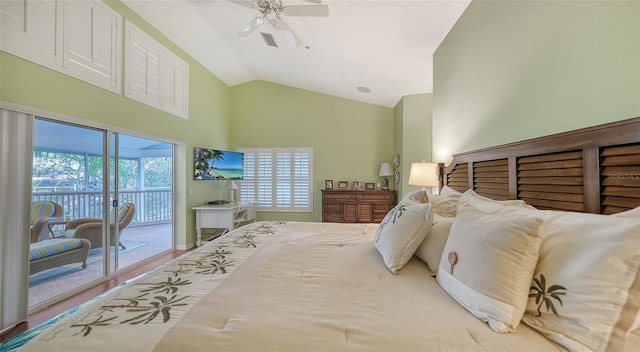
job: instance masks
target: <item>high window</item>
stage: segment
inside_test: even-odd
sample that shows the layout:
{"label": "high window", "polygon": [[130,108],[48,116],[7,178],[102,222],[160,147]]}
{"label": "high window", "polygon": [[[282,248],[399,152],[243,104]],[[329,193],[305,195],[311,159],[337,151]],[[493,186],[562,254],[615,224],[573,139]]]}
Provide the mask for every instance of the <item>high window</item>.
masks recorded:
{"label": "high window", "polygon": [[292,212],[313,212],[312,148],[248,148],[237,150],[244,153],[244,177],[241,183],[241,201],[256,201],[259,211]]}

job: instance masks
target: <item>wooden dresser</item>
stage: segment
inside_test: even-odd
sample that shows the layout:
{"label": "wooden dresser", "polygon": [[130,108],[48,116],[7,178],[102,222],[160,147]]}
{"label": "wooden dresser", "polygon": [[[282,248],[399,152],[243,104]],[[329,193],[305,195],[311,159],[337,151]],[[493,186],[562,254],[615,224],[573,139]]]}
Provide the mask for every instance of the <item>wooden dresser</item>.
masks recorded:
{"label": "wooden dresser", "polygon": [[322,190],[322,206],[323,210],[322,217],[322,222],[361,223],[378,223],[382,221],[389,210],[390,210],[396,205],[396,190]]}

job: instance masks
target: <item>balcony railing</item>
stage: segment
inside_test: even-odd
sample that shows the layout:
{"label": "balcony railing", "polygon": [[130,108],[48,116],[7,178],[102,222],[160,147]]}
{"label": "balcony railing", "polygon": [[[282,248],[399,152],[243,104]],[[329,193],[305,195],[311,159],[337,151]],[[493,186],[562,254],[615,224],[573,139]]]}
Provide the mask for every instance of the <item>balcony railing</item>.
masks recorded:
{"label": "balcony railing", "polygon": [[[143,190],[123,191],[119,192],[119,204],[130,202],[136,205],[136,213],[130,225],[143,225],[172,222],[172,193],[171,189],[154,189],[152,190]],[[43,192],[33,193],[33,200],[51,200],[63,206],[65,219],[90,218],[102,218],[104,204],[110,204],[110,199],[106,203],[102,192],[84,192],[71,191],[67,192]]]}

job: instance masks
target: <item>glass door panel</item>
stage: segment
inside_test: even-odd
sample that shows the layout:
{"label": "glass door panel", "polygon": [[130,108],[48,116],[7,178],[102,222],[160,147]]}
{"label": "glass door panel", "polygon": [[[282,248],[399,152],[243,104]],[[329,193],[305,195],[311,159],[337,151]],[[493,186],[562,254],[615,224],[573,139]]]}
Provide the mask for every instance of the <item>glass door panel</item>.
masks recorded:
{"label": "glass door panel", "polygon": [[[34,137],[32,183],[32,204],[38,204],[31,213],[37,213],[42,222],[37,234],[32,237],[32,248],[42,247],[56,251],[62,251],[61,258],[55,260],[46,255],[39,259],[46,264],[36,265],[33,258],[31,262],[32,273],[29,279],[29,306],[33,307],[105,276],[104,262],[104,253],[102,249],[104,192],[103,174],[105,131],[37,118],[34,124]],[[81,248],[74,248],[79,245],[91,246],[86,254]],[[58,206],[62,209],[62,213],[47,210]],[[79,241],[66,241],[72,239],[82,239]],[[58,250],[54,244],[60,244]]]}
{"label": "glass door panel", "polygon": [[173,148],[172,144],[150,139],[123,134],[115,134],[111,141],[117,162],[112,163],[114,178],[112,187],[118,206],[113,213],[115,217],[111,222],[119,225],[109,228],[117,234],[111,238],[118,241],[118,246],[113,246],[112,265],[113,271],[118,271],[163,252],[173,249]]}

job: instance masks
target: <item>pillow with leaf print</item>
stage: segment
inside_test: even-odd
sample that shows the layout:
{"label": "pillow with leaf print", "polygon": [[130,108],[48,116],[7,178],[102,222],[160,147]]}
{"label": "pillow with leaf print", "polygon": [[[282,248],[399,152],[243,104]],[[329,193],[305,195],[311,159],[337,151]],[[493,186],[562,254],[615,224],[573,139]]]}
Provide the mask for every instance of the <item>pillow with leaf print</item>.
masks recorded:
{"label": "pillow with leaf print", "polygon": [[539,258],[531,288],[529,301],[522,321],[554,341],[573,351],[580,350],[623,350],[626,336],[634,329],[636,318],[640,310],[640,222],[638,218],[547,210],[533,210],[527,207],[517,206],[498,207],[477,198],[465,205],[481,211],[503,216],[516,215],[524,216],[533,215],[544,220],[538,231],[542,239]]}
{"label": "pillow with leaf print", "polygon": [[433,216],[431,203],[422,203],[407,199],[403,199],[400,203],[390,210],[380,224],[375,236],[375,247],[381,255],[387,268],[395,275],[411,258],[428,233],[432,225],[432,220]]}
{"label": "pillow with leaf print", "polygon": [[563,212],[559,211],[535,211],[543,217],[544,224],[540,231],[543,237],[539,259],[531,289],[531,296],[523,322],[571,350],[623,350],[626,336],[634,327],[640,306],[640,220],[605,215]]}

